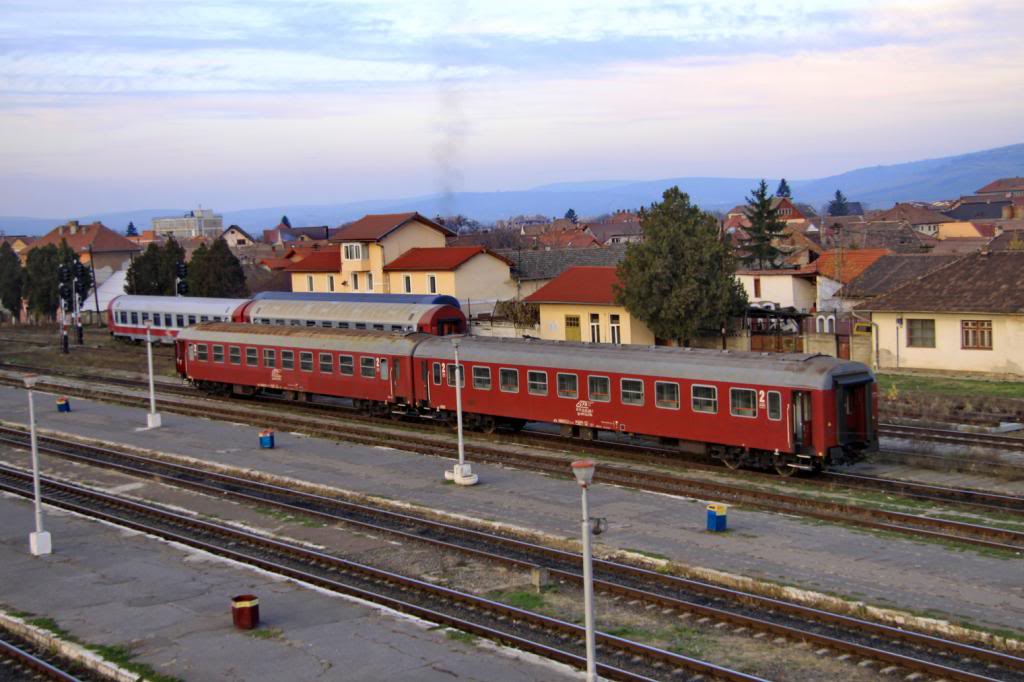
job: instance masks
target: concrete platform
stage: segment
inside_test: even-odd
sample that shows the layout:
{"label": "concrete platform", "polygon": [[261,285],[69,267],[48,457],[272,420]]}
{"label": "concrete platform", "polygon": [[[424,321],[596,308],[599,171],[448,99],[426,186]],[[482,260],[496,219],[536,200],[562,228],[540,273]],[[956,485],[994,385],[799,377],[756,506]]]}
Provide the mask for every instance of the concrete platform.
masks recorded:
{"label": "concrete platform", "polygon": [[[692,565],[717,569],[862,600],[866,602],[1019,631],[1024,620],[1023,561],[988,556],[984,553],[877,535],[781,515],[733,509],[729,514],[730,533],[710,534],[704,531],[705,513],[703,502],[598,485],[591,496],[593,514],[608,517],[610,529],[600,540],[607,545],[671,558]],[[574,483],[524,471],[474,465],[482,484],[469,488],[443,484],[443,472],[452,462],[393,450],[337,443],[278,432],[276,450],[259,450],[255,428],[165,414],[163,429],[144,431],[145,411],[76,399],[71,414],[57,414],[50,399],[40,394],[37,413],[41,427],[250,468],[485,519],[518,525],[573,539],[577,535],[578,492]],[[28,417],[24,391],[0,387],[0,418],[25,423]]]}
{"label": "concrete platform", "polygon": [[[28,553],[28,531],[33,524],[31,503],[0,493],[0,600],[6,608],[48,617],[86,643],[127,646],[156,671],[192,682],[234,680],[323,680],[536,681],[580,679],[581,675],[566,667],[509,649],[455,640],[421,622],[364,603],[309,588],[185,548],[54,510],[48,510],[46,523],[54,538],[54,555],[35,558]],[[262,629],[248,633],[232,629],[229,597],[251,592],[260,598]]]}

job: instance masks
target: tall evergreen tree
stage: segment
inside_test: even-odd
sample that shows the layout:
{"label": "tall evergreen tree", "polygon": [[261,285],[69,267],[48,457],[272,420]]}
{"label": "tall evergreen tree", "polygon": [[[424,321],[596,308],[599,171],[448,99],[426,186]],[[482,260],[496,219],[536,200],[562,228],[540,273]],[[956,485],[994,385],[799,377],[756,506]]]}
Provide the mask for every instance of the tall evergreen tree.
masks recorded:
{"label": "tall evergreen tree", "polygon": [[206,260],[210,249],[202,242],[192,253],[188,266],[187,282],[188,286],[188,295],[204,297],[210,295],[205,293],[212,288],[209,276],[210,272],[206,265]]}
{"label": "tall evergreen tree", "polygon": [[831,216],[845,216],[849,215],[849,209],[847,199],[840,190],[837,189],[833,198],[830,202],[828,208],[828,214]]}
{"label": "tall evergreen tree", "polygon": [[175,287],[177,264],[186,261],[186,253],[184,249],[171,235],[160,250],[158,264],[158,273],[161,295],[173,296],[176,294]]}
{"label": "tall evergreen tree", "polygon": [[785,178],[782,178],[774,195],[781,198],[791,198],[791,191],[789,186]]}
{"label": "tall evergreen tree", "polygon": [[574,224],[578,223],[578,218],[577,214],[574,209],[571,208],[565,213],[564,218],[570,220]]}
{"label": "tall evergreen tree", "polygon": [[138,236],[138,232],[132,221],[130,221],[127,227],[125,232],[125,236],[129,237],[133,237]]}
{"label": "tall evergreen tree", "polygon": [[249,296],[243,268],[224,240],[218,238],[208,249],[203,244],[194,252],[189,267],[188,282],[190,295],[195,296],[238,298]]}
{"label": "tall evergreen tree", "polygon": [[280,224],[281,224],[289,228],[293,227],[292,226],[289,219],[286,214],[281,217]]}
{"label": "tall evergreen tree", "polygon": [[777,239],[788,236],[785,230],[786,224],[779,216],[778,208],[773,207],[773,197],[769,196],[766,180],[761,180],[758,187],[754,189],[748,199],[747,216],[751,227],[744,228],[749,236],[741,241],[746,254],[741,259],[744,264],[761,269],[778,267],[778,257],[784,254],[785,250],[777,246]]}
{"label": "tall evergreen tree", "polygon": [[631,244],[618,268],[619,285],[615,287],[616,301],[642,322],[659,338],[681,340],[685,343],[707,330],[718,330],[743,313],[747,304],[746,294],[734,275],[735,260],[729,245],[720,239],[717,221],[714,217],[691,204],[688,195],[673,187],[664,192],[662,201],[640,211],[640,219],[645,238],[643,242]]}
{"label": "tall evergreen tree", "polygon": [[78,260],[73,250],[67,244],[63,238],[59,246],[49,245],[30,250],[26,261],[25,286],[29,310],[40,316],[51,317],[57,312],[59,305],[59,266],[64,265],[71,269]]}
{"label": "tall evergreen tree", "polygon": [[134,257],[127,271],[125,289],[127,293],[138,295],[164,295],[164,287],[161,281],[161,249],[155,242],[151,242],[142,254]]}
{"label": "tall evergreen tree", "polygon": [[25,274],[19,258],[9,243],[5,241],[0,247],[0,302],[12,315],[12,319],[17,320],[21,310],[22,292]]}

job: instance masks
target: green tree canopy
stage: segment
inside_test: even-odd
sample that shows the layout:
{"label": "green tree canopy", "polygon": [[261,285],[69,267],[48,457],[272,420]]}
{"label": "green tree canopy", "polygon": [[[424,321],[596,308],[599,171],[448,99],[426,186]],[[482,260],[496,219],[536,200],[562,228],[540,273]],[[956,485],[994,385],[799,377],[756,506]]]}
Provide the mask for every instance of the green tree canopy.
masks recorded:
{"label": "green tree canopy", "polygon": [[26,295],[29,310],[35,314],[50,317],[57,312],[59,305],[59,266],[63,264],[71,269],[78,260],[73,250],[67,244],[63,238],[59,246],[49,245],[30,250],[27,258],[25,272]]}
{"label": "green tree canopy", "polygon": [[129,237],[138,236],[138,232],[132,221],[130,221],[125,231],[125,235]]}
{"label": "green tree canopy", "polygon": [[828,214],[831,216],[844,216],[849,215],[849,209],[847,199],[840,190],[837,189],[833,198],[830,202],[828,208]]}
{"label": "green tree canopy", "polygon": [[194,252],[190,263],[188,277],[189,295],[194,296],[238,298],[247,297],[249,293],[242,266],[223,239],[219,238],[208,248],[203,244]]}
{"label": "green tree canopy", "polygon": [[571,208],[565,213],[564,218],[570,220],[574,224],[578,223],[578,218],[577,214],[574,209]]}
{"label": "green tree canopy", "polygon": [[293,227],[292,226],[289,219],[286,214],[281,217],[280,224],[281,224],[289,228]]}
{"label": "green tree canopy", "polygon": [[751,227],[744,228],[749,236],[741,241],[746,254],[741,259],[745,265],[762,269],[778,267],[778,258],[786,251],[776,245],[779,238],[789,236],[785,231],[786,224],[779,216],[778,208],[773,207],[773,198],[769,195],[766,181],[762,179],[758,187],[754,189],[748,198],[747,215]]}
{"label": "green tree canopy", "polygon": [[718,330],[743,313],[747,304],[746,294],[735,276],[735,260],[729,245],[720,239],[717,219],[690,203],[689,197],[676,186],[664,191],[662,202],[652,204],[649,210],[640,210],[640,220],[645,238],[643,242],[630,244],[618,270],[619,285],[615,287],[616,301],[647,326],[659,338],[680,340],[685,343],[707,330]]}
{"label": "green tree canopy", "polygon": [[0,301],[7,310],[11,312],[13,318],[17,319],[21,309],[22,292],[25,274],[19,258],[9,243],[5,242],[0,247]]}
{"label": "green tree canopy", "polygon": [[131,294],[173,296],[175,292],[176,265],[180,261],[185,261],[186,255],[184,249],[172,236],[162,246],[158,246],[155,242],[151,242],[140,256],[134,258],[127,272],[126,291]]}
{"label": "green tree canopy", "polygon": [[785,178],[782,178],[774,195],[781,198],[791,198],[791,191],[789,186]]}

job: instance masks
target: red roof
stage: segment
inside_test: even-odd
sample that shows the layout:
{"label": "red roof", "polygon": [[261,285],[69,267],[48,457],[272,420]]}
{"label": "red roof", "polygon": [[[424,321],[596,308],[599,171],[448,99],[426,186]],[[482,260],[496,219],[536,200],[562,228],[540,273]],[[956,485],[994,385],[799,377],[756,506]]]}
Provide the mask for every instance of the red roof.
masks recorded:
{"label": "red roof", "polygon": [[574,230],[570,231],[552,231],[541,235],[536,239],[539,243],[547,247],[557,247],[582,248],[600,246],[596,238],[591,234],[582,230]]}
{"label": "red roof", "polygon": [[833,250],[822,253],[820,257],[807,267],[815,267],[817,272],[826,277],[848,284],[881,257],[893,253],[887,249],[850,249],[841,251]]}
{"label": "red roof", "polygon": [[440,231],[446,236],[455,236],[453,231],[421,215],[417,212],[394,214],[369,214],[358,220],[340,228],[329,238],[332,242],[355,241],[376,241],[402,226],[410,222],[416,221]]}
{"label": "red roof", "polygon": [[99,221],[88,225],[78,225],[76,221],[55,228],[45,235],[34,241],[27,250],[43,247],[52,244],[58,247],[62,239],[66,240],[69,247],[77,253],[88,252],[90,245],[94,253],[127,252],[136,252],[141,250],[140,246],[123,236],[108,228]]}
{"label": "red roof", "polygon": [[428,270],[447,271],[454,270],[477,255],[487,254],[510,265],[511,261],[481,246],[465,246],[461,247],[422,247],[410,249],[383,268],[388,271],[405,270]]}
{"label": "red roof", "polygon": [[526,298],[526,302],[539,303],[581,303],[615,305],[613,285],[618,284],[617,268],[613,266],[576,266],[567,269],[547,284]]}
{"label": "red roof", "polygon": [[289,272],[330,272],[341,273],[341,254],[339,249],[332,249],[313,252],[296,262],[292,263],[283,269]]}
{"label": "red roof", "polygon": [[994,181],[977,190],[975,194],[983,194],[1024,190],[1024,177],[1014,177],[1010,178],[1002,178]]}

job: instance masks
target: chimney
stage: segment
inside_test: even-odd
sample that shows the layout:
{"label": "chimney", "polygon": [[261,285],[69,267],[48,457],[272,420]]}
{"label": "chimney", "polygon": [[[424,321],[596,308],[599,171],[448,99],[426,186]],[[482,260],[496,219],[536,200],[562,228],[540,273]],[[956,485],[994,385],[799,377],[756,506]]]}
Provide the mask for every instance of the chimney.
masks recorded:
{"label": "chimney", "polygon": [[69,234],[73,235],[77,234],[79,227],[79,222],[76,220],[71,220],[68,222]]}

